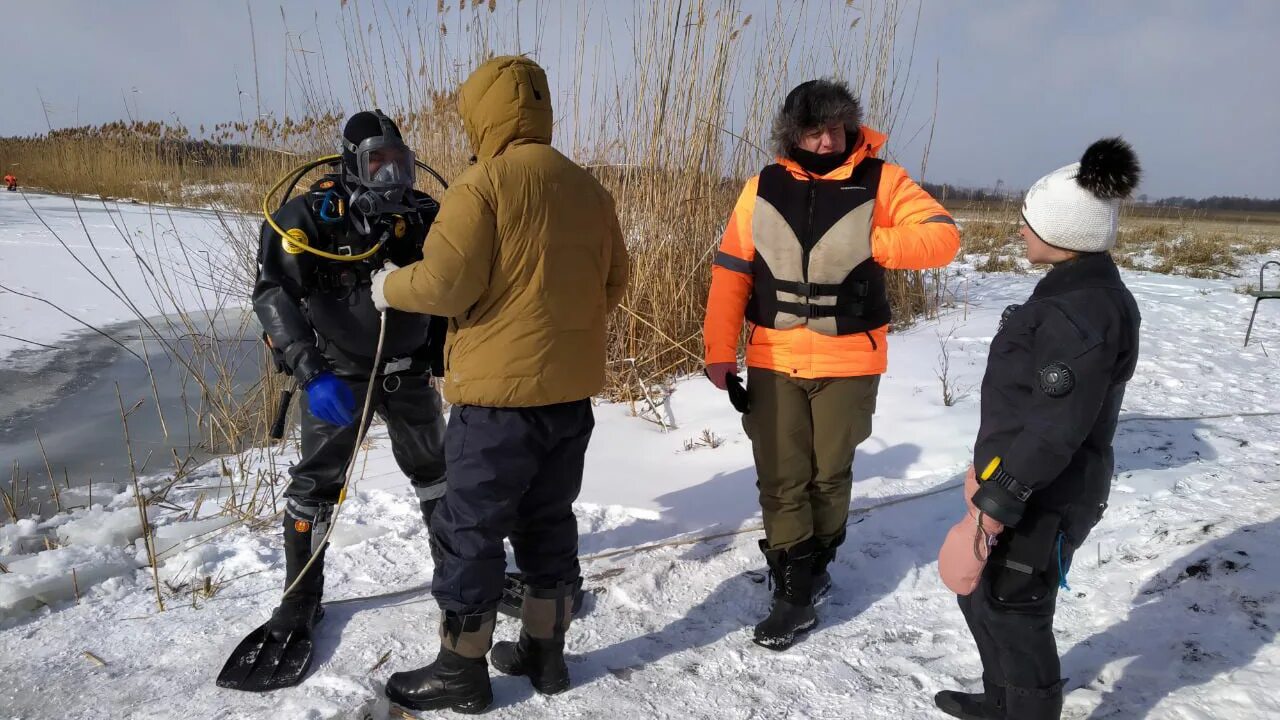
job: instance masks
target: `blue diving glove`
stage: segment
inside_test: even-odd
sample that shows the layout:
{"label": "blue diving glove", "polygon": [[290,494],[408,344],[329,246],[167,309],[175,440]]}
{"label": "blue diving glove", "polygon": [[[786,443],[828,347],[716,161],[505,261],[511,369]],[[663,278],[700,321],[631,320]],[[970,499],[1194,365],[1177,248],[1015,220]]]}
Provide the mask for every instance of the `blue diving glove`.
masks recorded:
{"label": "blue diving glove", "polygon": [[305,386],[310,412],[319,419],[332,425],[343,426],[349,425],[354,421],[355,397],[350,387],[331,372],[325,371],[316,376]]}

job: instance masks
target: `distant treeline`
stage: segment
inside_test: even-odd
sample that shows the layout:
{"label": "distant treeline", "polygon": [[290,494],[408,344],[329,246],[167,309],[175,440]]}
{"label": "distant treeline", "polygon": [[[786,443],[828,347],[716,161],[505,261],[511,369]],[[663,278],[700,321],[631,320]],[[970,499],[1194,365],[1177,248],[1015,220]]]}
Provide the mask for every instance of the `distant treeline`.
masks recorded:
{"label": "distant treeline", "polygon": [[1013,193],[1003,190],[994,190],[966,187],[949,184],[939,184],[924,182],[922,186],[928,193],[943,203],[950,201],[996,203],[1012,202],[1021,198],[1021,193]]}
{"label": "distant treeline", "polygon": [[[1269,199],[1235,196],[1216,196],[1200,199],[1178,196],[1152,200],[1145,195],[1137,197],[1137,204],[1146,206],[1198,210],[1253,212],[1280,212],[1280,198]],[[994,190],[924,182],[921,186],[933,196],[941,201],[994,203],[1017,202],[1021,200],[1023,191]]]}
{"label": "distant treeline", "polygon": [[1219,210],[1253,212],[1280,212],[1280,199],[1267,199],[1231,196],[1213,196],[1208,198],[1200,199],[1181,197],[1173,197],[1152,201],[1148,204],[1159,207],[1170,207],[1199,210]]}

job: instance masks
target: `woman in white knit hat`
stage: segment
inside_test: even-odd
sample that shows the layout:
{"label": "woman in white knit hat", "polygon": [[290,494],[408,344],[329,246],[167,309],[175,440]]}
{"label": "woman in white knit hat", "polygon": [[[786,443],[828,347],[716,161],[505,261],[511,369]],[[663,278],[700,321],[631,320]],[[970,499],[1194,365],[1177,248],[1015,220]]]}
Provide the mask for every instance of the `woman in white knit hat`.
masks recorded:
{"label": "woman in white knit hat", "polygon": [[[992,343],[982,387],[981,424],[975,444],[974,463],[979,481],[971,499],[975,528],[962,550],[942,553],[943,577],[956,577],[948,562],[986,559],[975,587],[956,588],[961,608],[983,663],[983,693],[941,692],[934,699],[939,708],[952,716],[974,720],[1056,720],[1061,714],[1064,687],[1052,629],[1058,589],[1066,586],[1072,556],[1105,510],[1114,469],[1112,442],[1127,380],[1132,377],[1138,356],[1139,311],[1109,253],[1115,243],[1121,202],[1136,186],[1141,170],[1131,147],[1117,137],[1092,144],[1080,161],[1054,171],[1036,182],[1024,198],[1021,233],[1030,262],[1052,266],[1025,304],[1007,307]],[[963,535],[952,532],[949,543]]]}

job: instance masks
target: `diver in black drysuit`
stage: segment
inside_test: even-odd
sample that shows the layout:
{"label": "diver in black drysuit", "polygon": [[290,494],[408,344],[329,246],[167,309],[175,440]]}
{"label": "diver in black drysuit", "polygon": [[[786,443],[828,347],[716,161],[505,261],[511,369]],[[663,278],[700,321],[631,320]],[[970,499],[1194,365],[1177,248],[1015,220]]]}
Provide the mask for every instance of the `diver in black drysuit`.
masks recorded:
{"label": "diver in black drysuit", "polygon": [[[358,401],[362,402],[375,369],[373,364],[380,331],[380,315],[372,303],[370,276],[387,262],[402,266],[421,259],[422,244],[439,207],[432,197],[413,189],[413,158],[394,123],[379,111],[354,114],[344,129],[342,169],[313,184],[308,192],[285,203],[272,217],[286,233],[303,232],[307,244],[326,253],[348,256],[362,255],[382,241],[379,251],[355,262],[323,258],[283,239],[270,222],[262,225],[258,276],[252,303],[281,369],[290,374],[304,391],[301,425],[301,460],[290,469],[284,524],[287,589],[295,582],[313,553],[319,551],[306,575],[275,611],[268,626],[279,636],[301,627],[308,629],[321,617],[324,550],[318,546],[325,533],[360,434]],[[446,488],[443,443],[445,423],[433,378],[443,375],[443,347],[448,323],[442,318],[388,310],[382,362],[377,369],[370,410],[386,420],[394,458],[415,489],[426,521]]]}

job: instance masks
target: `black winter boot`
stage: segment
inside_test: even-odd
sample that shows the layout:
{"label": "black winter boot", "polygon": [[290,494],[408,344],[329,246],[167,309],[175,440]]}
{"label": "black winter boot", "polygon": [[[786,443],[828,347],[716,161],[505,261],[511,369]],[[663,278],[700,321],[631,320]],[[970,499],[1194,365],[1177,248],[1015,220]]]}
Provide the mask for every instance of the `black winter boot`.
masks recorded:
{"label": "black winter boot", "polygon": [[758,541],[758,546],[765,558],[768,571],[768,580],[774,600],[781,596],[783,589],[783,569],[782,562],[784,554],[780,551],[770,551],[766,538]]}
{"label": "black winter boot", "polygon": [[1005,701],[1005,687],[988,682],[984,678],[984,693],[964,693],[956,691],[943,691],[936,694],[934,699],[937,707],[942,711],[953,717],[963,720],[1006,720]]}
{"label": "black winter boot", "polygon": [[495,611],[463,616],[446,611],[441,627],[441,648],[435,661],[429,665],[412,671],[394,673],[387,681],[385,693],[392,702],[413,710],[432,710],[451,709],[461,713],[476,714],[483,712],[492,704],[493,698],[485,655],[491,644],[495,620]]}
{"label": "black winter boot", "polygon": [[1021,720],[1060,720],[1064,700],[1063,695],[1064,680],[1059,680],[1056,684],[1043,688],[1021,688],[1012,686],[1006,687],[1006,717]]}
{"label": "black winter boot", "polygon": [[834,560],[837,548],[843,543],[846,537],[846,532],[842,529],[838,536],[824,541],[817,541],[817,548],[814,554],[813,569],[813,597],[815,601],[827,596],[832,586],[832,582],[828,569],[829,564]]}
{"label": "black winter boot", "polygon": [[284,547],[286,563],[285,595],[268,622],[268,630],[276,640],[283,640],[296,630],[313,628],[323,615],[322,599],[324,557],[327,547],[321,549],[302,580],[288,592],[312,556],[314,544],[319,543],[327,529],[328,508],[322,508],[315,517],[323,519],[319,522],[293,517],[286,513],[284,520]]}
{"label": "black winter boot", "polygon": [[775,585],[774,599],[769,616],[754,628],[754,642],[769,649],[784,650],[794,644],[797,635],[806,632],[816,626],[817,619],[813,604],[813,540],[807,540],[787,550],[765,550],[766,560],[770,566]]}
{"label": "black winter boot", "polygon": [[494,667],[505,674],[527,676],[538,693],[549,695],[562,692],[570,688],[570,678],[564,658],[565,633],[572,618],[572,598],[576,586],[561,583],[557,588],[545,589],[526,586],[522,607],[523,626],[518,642],[500,642],[495,645],[490,655]]}
{"label": "black winter boot", "polygon": [[815,555],[814,569],[813,574],[813,597],[815,601],[822,599],[829,593],[832,587],[832,581],[829,573],[826,568],[835,554],[827,555],[821,551]]}

